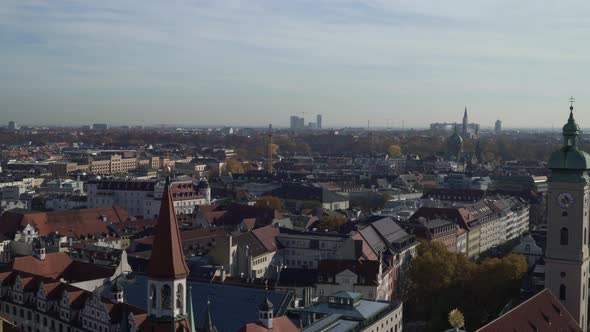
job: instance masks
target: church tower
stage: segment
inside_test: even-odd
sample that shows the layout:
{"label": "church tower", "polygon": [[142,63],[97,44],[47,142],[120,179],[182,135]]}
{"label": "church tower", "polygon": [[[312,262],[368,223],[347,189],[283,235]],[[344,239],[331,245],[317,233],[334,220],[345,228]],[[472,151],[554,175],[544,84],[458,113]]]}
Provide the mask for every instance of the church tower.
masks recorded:
{"label": "church tower", "polygon": [[465,105],[465,109],[462,124],[462,133],[463,137],[467,137],[468,133],[468,120],[467,109]]}
{"label": "church tower", "polygon": [[567,124],[563,127],[564,145],[561,149],[552,154],[548,166],[552,171],[549,179],[548,202],[548,227],[546,253],[545,287],[551,290],[556,297],[560,300],[580,325],[585,332],[587,331],[588,293],[589,263],[588,248],[589,224],[590,166],[590,155],[580,149],[578,145],[580,130],[574,119],[573,112],[573,99]]}
{"label": "church tower", "polygon": [[157,233],[155,237],[147,272],[148,282],[148,306],[148,317],[144,331],[165,331],[192,332],[187,318],[186,301],[186,278],[189,273],[184,257],[181,239],[170,189],[170,178],[167,176],[157,223]]}

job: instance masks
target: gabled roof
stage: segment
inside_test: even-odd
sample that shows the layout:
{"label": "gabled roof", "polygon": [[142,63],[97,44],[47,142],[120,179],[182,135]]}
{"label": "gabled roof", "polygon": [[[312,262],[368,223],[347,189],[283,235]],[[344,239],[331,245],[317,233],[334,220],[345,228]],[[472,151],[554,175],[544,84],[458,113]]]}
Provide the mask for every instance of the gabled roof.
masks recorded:
{"label": "gabled roof", "polygon": [[273,320],[273,326],[272,330],[270,330],[259,323],[251,323],[247,324],[239,329],[238,332],[264,332],[268,331],[277,332],[297,332],[301,330],[286,316],[282,316],[280,317],[275,317]]}
{"label": "gabled roof", "polygon": [[63,252],[47,253],[44,260],[32,256],[16,257],[11,268],[15,271],[22,272],[28,274],[57,280],[62,278],[70,282],[77,282],[90,280],[110,277],[115,273],[115,269],[110,267],[104,267],[89,263],[77,261],[73,260],[67,253]]}
{"label": "gabled roof", "polygon": [[22,229],[28,224],[38,230],[40,236],[46,236],[53,232],[57,232],[62,235],[73,237],[78,237],[84,234],[111,233],[108,227],[111,223],[120,223],[128,219],[128,214],[125,209],[116,207],[106,207],[101,208],[95,208],[63,211],[47,212],[23,212],[7,211],[0,218],[0,233],[4,234],[12,238],[17,231]]}
{"label": "gabled roof", "polygon": [[267,251],[272,252],[276,251],[277,247],[276,236],[280,233],[279,228],[271,225],[252,230],[252,234],[260,241]]}
{"label": "gabled roof", "polygon": [[157,279],[179,279],[188,277],[189,270],[184,257],[183,249],[179,230],[170,189],[170,181],[168,176],[162,197],[162,201],[157,224],[157,233],[154,241],[153,248],[148,266],[148,276]]}
{"label": "gabled roof", "polygon": [[66,252],[57,252],[55,253],[48,253],[43,261],[33,256],[17,257],[14,260],[12,268],[14,270],[34,275],[48,277],[54,279],[58,279],[70,265],[74,261]]}
{"label": "gabled roof", "polygon": [[475,332],[547,332],[556,331],[581,332],[582,330],[576,321],[562,304],[547,288],[490,323],[479,329]]}

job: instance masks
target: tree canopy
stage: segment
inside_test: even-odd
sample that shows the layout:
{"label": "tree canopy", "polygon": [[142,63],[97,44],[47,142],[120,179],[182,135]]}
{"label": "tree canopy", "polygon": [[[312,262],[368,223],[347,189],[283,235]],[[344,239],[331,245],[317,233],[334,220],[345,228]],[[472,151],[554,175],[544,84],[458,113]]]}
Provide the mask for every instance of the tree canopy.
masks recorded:
{"label": "tree canopy", "polygon": [[408,286],[405,296],[407,304],[409,319],[428,321],[432,331],[440,331],[448,328],[447,314],[456,307],[464,313],[467,330],[474,330],[496,317],[504,306],[519,294],[520,281],[527,271],[527,264],[524,256],[511,254],[502,258],[491,258],[483,260],[480,265],[475,263],[462,254],[449,252],[443,244],[435,242],[422,242],[417,249],[417,256],[412,260],[408,273]]}
{"label": "tree canopy", "polygon": [[256,201],[255,206],[260,207],[268,207],[276,210],[280,210],[283,208],[283,204],[282,200],[274,196],[265,196],[261,197]]}

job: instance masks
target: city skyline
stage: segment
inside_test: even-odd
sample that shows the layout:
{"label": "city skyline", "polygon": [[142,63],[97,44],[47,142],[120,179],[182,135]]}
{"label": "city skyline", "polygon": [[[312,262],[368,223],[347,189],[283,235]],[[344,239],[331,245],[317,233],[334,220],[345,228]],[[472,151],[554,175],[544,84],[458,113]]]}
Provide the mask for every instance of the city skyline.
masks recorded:
{"label": "city skyline", "polygon": [[569,2],[539,6],[532,2],[487,1],[476,4],[466,1],[444,3],[429,1],[295,1],[279,4],[269,1],[187,1],[172,4],[104,1],[97,5],[66,1],[36,2],[8,0],[0,3],[0,17],[4,25],[0,34],[3,74],[0,80],[0,111],[5,118],[29,125],[78,125],[99,122],[146,125],[173,123],[212,125],[250,126],[266,123],[287,126],[289,116],[305,112],[325,115],[325,127],[365,126],[368,120],[376,126],[386,127],[388,119],[403,119],[407,128],[422,128],[433,122],[455,121],[466,103],[473,121],[490,128],[499,117],[507,127],[557,127],[568,110],[567,98],[573,94],[580,101],[577,115],[581,124],[590,123],[584,107],[590,96],[583,88],[588,71],[588,47],[574,41],[583,39],[590,4],[576,3],[575,12]]}

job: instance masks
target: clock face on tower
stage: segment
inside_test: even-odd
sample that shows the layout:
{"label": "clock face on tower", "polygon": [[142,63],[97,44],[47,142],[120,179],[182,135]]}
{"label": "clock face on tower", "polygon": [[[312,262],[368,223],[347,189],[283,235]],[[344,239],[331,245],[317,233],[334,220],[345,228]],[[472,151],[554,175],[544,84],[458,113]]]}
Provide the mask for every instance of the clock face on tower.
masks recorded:
{"label": "clock face on tower", "polygon": [[557,200],[558,205],[562,208],[567,208],[571,207],[574,203],[574,198],[572,194],[567,192],[565,192],[558,195]]}

